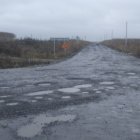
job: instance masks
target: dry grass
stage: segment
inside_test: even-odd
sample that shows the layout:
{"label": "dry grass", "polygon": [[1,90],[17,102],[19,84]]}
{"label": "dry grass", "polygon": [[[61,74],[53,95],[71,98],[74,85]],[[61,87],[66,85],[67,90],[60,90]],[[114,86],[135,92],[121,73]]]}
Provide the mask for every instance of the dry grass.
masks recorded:
{"label": "dry grass", "polygon": [[123,39],[116,39],[112,40],[108,40],[101,43],[109,47],[125,53],[130,53],[138,57],[140,57],[140,39],[128,39],[128,44],[126,48],[125,44],[125,40]]}
{"label": "dry grass", "polygon": [[53,41],[49,41],[30,39],[32,38],[26,38],[26,39],[10,41],[0,41],[0,68],[4,68],[21,67],[38,64],[48,64],[55,60],[61,59],[72,55],[73,54],[77,52],[85,46],[89,44],[89,42],[72,40],[69,41],[69,46],[66,50],[62,47],[64,43],[63,41],[56,42],[56,55],[55,59],[54,56]]}

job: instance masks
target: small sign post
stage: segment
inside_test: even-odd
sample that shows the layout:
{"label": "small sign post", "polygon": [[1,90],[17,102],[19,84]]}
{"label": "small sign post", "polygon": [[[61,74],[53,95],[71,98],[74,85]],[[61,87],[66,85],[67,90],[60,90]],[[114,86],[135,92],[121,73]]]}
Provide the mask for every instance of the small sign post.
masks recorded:
{"label": "small sign post", "polygon": [[64,48],[65,54],[66,56],[67,53],[67,49],[71,47],[70,46],[69,42],[64,42],[62,46],[63,50]]}

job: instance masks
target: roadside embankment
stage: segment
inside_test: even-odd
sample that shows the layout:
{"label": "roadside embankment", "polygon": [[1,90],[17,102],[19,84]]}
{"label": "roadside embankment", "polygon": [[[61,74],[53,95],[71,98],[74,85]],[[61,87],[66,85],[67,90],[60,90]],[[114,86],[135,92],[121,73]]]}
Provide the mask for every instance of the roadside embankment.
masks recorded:
{"label": "roadside embankment", "polygon": [[129,53],[137,57],[140,57],[140,39],[128,39],[127,47],[125,44],[125,40],[123,39],[112,39],[114,40],[109,40],[102,42],[102,44],[107,46],[111,48],[125,53]]}
{"label": "roadside embankment", "polygon": [[[30,38],[27,38],[23,39],[18,39],[10,41],[0,41],[0,68],[9,68],[22,67],[34,65],[43,64],[49,64],[68,57],[71,56],[79,51],[84,47],[90,44],[91,43],[86,41],[80,40],[76,41],[78,40],[61,41],[55,41],[55,44],[54,43],[54,41],[46,40],[39,40]],[[55,48],[54,49],[54,44],[55,46]]]}

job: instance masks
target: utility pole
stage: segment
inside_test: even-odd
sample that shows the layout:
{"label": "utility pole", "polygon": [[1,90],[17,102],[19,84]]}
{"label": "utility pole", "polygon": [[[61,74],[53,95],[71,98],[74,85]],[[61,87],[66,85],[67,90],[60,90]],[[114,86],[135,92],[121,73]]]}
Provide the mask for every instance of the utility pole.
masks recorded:
{"label": "utility pole", "polygon": [[126,32],[125,43],[125,47],[127,47],[128,43],[128,22],[126,22]]}
{"label": "utility pole", "polygon": [[85,42],[86,40],[86,35],[85,37]]}
{"label": "utility pole", "polygon": [[106,34],[104,34],[104,42],[106,39]]}
{"label": "utility pole", "polygon": [[54,53],[54,59],[56,56],[56,42],[54,37],[54,49],[53,47],[54,51],[53,49]]}
{"label": "utility pole", "polygon": [[111,36],[112,41],[114,38],[114,31],[112,29]]}

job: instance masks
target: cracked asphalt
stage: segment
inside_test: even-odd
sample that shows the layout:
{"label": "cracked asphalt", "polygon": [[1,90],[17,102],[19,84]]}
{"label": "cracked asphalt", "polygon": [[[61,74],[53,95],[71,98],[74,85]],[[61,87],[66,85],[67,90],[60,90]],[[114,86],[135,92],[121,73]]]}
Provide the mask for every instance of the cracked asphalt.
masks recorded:
{"label": "cracked asphalt", "polygon": [[97,46],[95,45],[91,45],[84,48],[83,50],[73,57],[62,62],[47,66],[37,66],[25,68],[11,69],[0,70],[0,134],[1,140],[18,140],[22,139],[45,140],[78,140],[76,139],[86,140],[140,140],[140,105],[139,101],[140,97],[140,63],[139,59],[116,51],[101,45]]}

